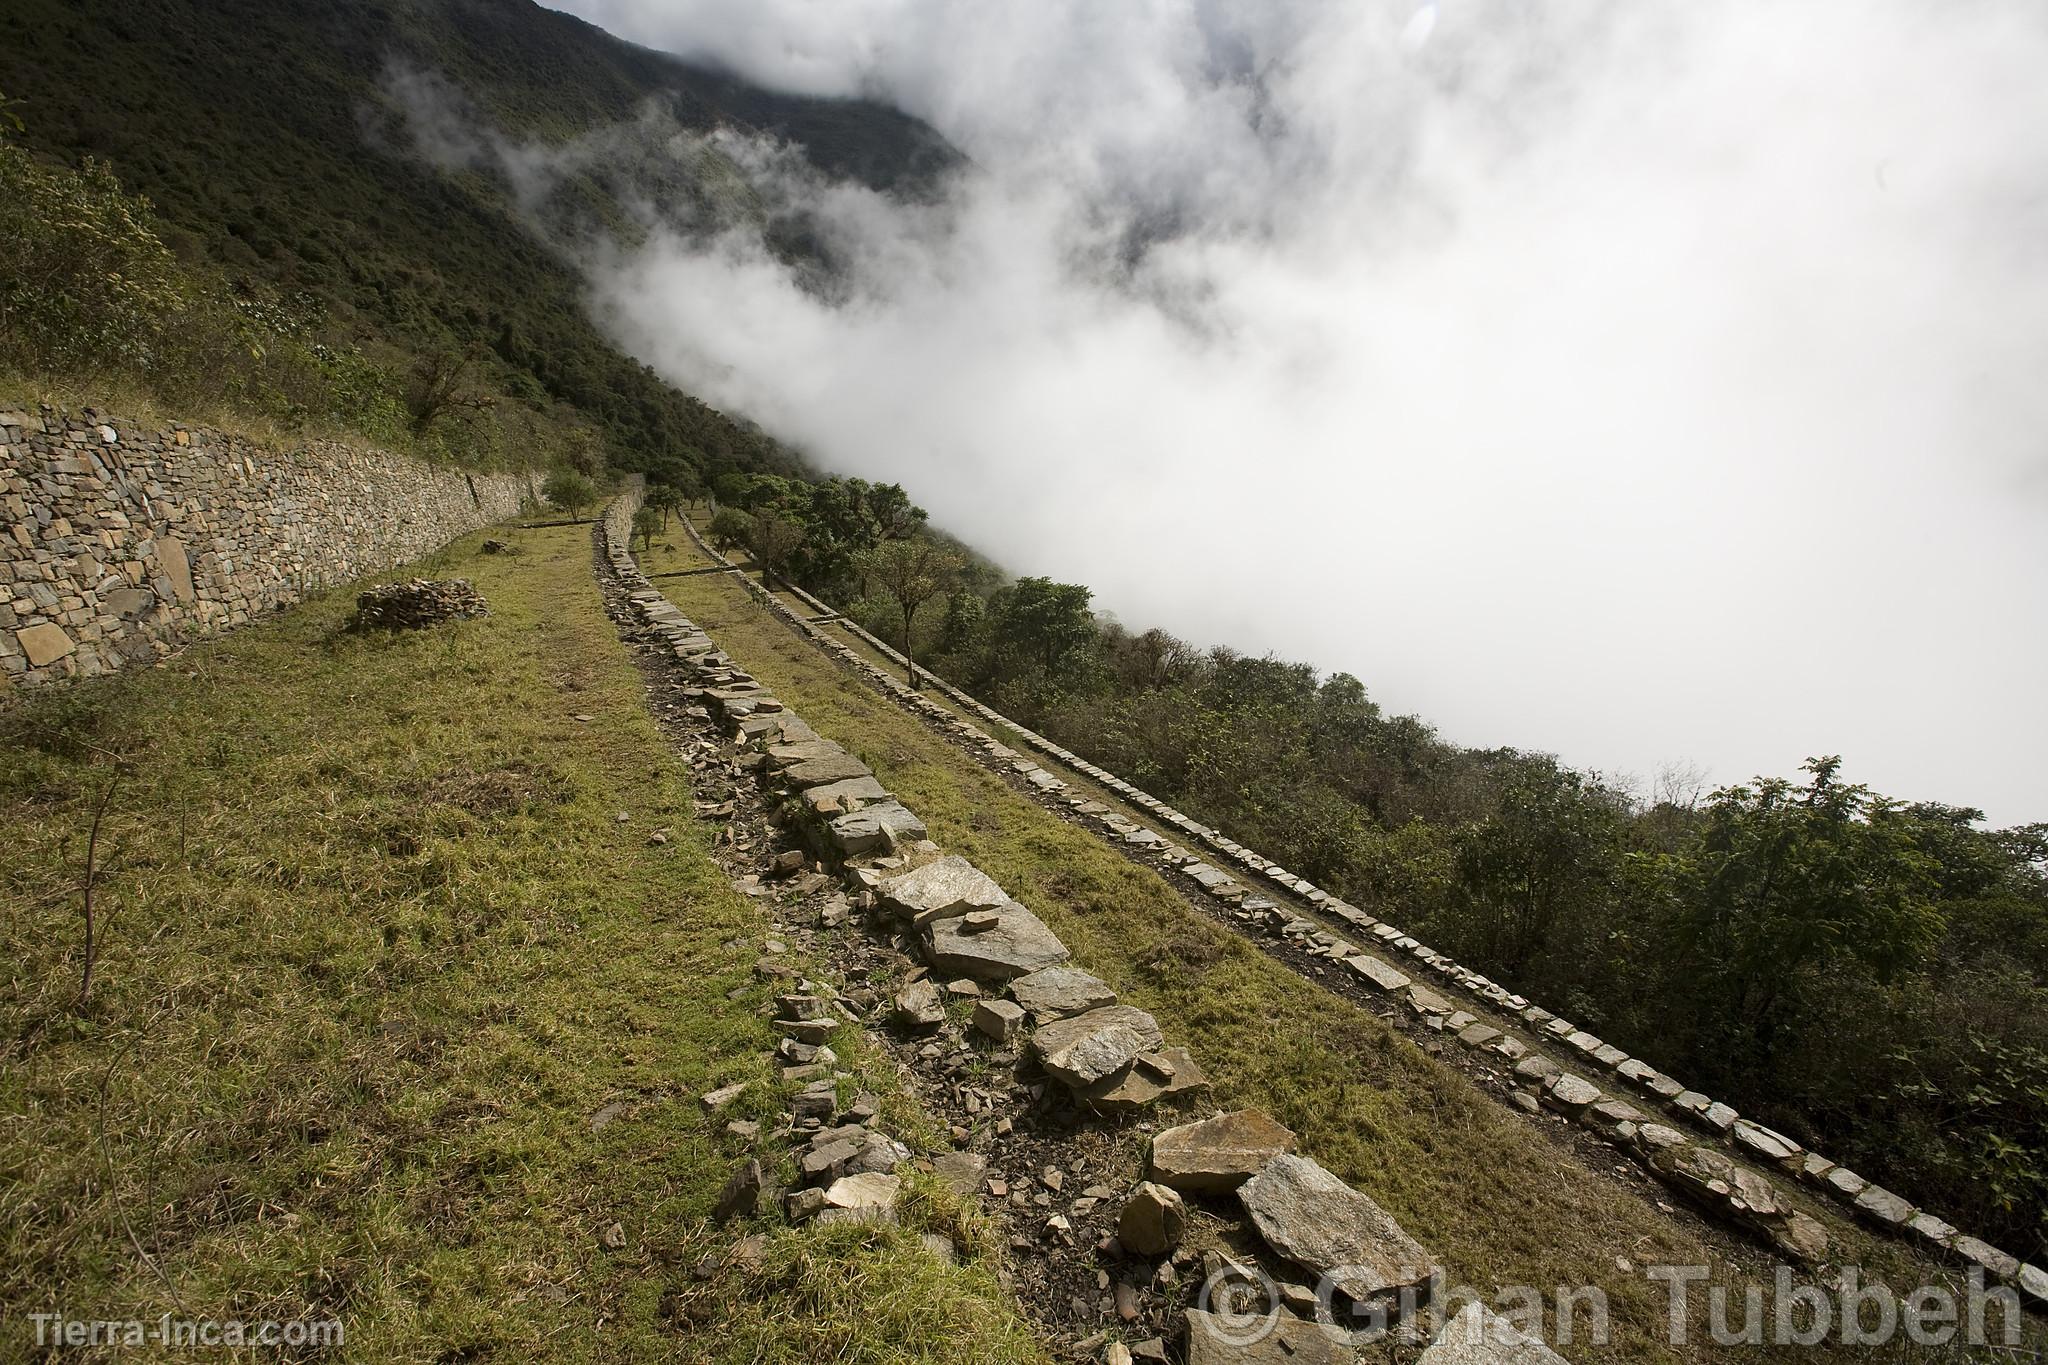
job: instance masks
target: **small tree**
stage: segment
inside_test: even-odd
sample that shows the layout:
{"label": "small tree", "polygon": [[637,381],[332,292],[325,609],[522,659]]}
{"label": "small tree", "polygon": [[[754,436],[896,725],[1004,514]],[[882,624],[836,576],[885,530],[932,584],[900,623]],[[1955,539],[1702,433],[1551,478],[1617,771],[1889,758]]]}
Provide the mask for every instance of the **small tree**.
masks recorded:
{"label": "small tree", "polygon": [[896,602],[902,621],[902,651],[905,657],[908,684],[915,689],[919,680],[914,660],[912,630],[916,613],[925,603],[946,590],[960,566],[959,556],[928,538],[887,540],[863,555],[867,575]]}
{"label": "small tree", "polygon": [[484,351],[482,344],[474,342],[462,350],[440,349],[417,360],[405,394],[411,432],[416,436],[424,435],[440,418],[460,412],[474,416],[492,407],[497,400],[475,387],[473,380],[481,367]]}
{"label": "small tree", "polygon": [[660,529],[666,531],[671,514],[680,512],[684,505],[684,493],[680,488],[668,483],[657,483],[648,489],[644,503],[644,509],[653,512],[658,518]]}
{"label": "small tree", "polygon": [[703,477],[695,467],[684,465],[676,470],[673,478],[666,481],[675,488],[684,508],[692,506],[706,497],[706,489]]}
{"label": "small tree", "polygon": [[753,519],[737,507],[727,506],[719,509],[713,516],[709,525],[709,536],[713,546],[721,552],[728,554],[747,545],[752,532]]}
{"label": "small tree", "polygon": [[770,507],[757,512],[752,519],[747,543],[760,568],[764,586],[773,574],[781,574],[796,551],[804,545],[806,537],[803,526]]}
{"label": "small tree", "polygon": [[584,510],[595,500],[597,493],[596,485],[589,477],[572,469],[561,468],[552,472],[542,486],[542,492],[549,502],[568,513],[570,517],[580,519]]}
{"label": "small tree", "polygon": [[632,524],[632,534],[641,541],[643,553],[651,549],[653,534],[665,529],[663,515],[651,507],[643,506],[635,511]]}

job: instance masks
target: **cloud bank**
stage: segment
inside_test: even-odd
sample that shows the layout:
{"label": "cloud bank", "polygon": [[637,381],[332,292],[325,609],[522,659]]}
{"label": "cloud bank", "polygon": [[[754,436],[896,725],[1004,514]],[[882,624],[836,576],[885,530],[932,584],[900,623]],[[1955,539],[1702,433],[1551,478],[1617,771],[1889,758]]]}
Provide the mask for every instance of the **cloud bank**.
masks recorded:
{"label": "cloud bank", "polygon": [[2048,13],[2023,0],[1816,0],[1794,7],[1647,0],[1400,3],[1023,0],[573,0],[564,6],[616,32],[789,91],[882,97],[932,122],[974,161],[940,203],[906,207],[857,188],[812,183],[790,158],[756,148],[750,170],[810,208],[848,270],[848,288],[822,299],[747,238],[663,234],[592,269],[595,304],[627,346],[680,384],[759,421],[832,469],[904,482],[937,519],[1014,570],[1084,582],[1125,622],[1355,672],[1385,707],[1420,713],[1459,742],[1547,749],[1613,775],[1691,759],[1726,781],[1839,751],[1853,776],[1897,795],[1984,806],[2001,823],[2048,815],[2048,89]]}

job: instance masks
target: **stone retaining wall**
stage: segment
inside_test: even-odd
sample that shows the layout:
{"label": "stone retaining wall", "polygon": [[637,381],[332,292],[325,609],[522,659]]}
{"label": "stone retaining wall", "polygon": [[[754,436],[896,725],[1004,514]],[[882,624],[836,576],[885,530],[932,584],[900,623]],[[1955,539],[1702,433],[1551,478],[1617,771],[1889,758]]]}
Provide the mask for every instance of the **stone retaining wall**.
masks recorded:
{"label": "stone retaining wall", "polygon": [[[1312,946],[1466,1046],[1499,1052],[1537,1103],[1595,1129],[1674,1188],[1752,1230],[1791,1259],[1812,1263],[1826,1252],[1824,1230],[1792,1209],[1770,1181],[1727,1159],[1727,1150],[1837,1201],[1860,1222],[1900,1234],[1930,1254],[1981,1269],[1990,1279],[2016,1287],[2030,1308],[2048,1311],[2048,1275],[1785,1136],[1741,1116],[1733,1107],[1689,1087],[1293,873],[992,709],[919,665],[920,681],[968,713],[1005,728],[1023,745],[1085,775],[1151,815],[1170,832],[1163,836],[1079,795],[1059,798],[1130,845],[1150,850],[1202,890],[1235,908],[1239,918]],[[804,590],[783,584],[820,619],[798,616],[710,547],[685,517],[686,530],[703,554],[729,569],[771,610],[935,725],[948,729],[993,766],[1010,771],[1048,798],[1068,791],[1068,783],[869,663],[828,634],[826,625],[843,629],[901,667],[908,664],[900,652]],[[1259,895],[1223,868],[1232,867],[1369,936],[1374,951],[1404,960],[1401,969]],[[1483,1019],[1487,1011],[1569,1058],[1566,1067]],[[1475,1010],[1463,1010],[1409,975],[1427,975],[1470,996]],[[1595,1076],[1609,1073],[1636,1105],[1575,1073],[1570,1065]],[[1709,1139],[1710,1147],[1686,1140],[1669,1119]]]}
{"label": "stone retaining wall", "polygon": [[98,674],[158,659],[195,639],[223,633],[314,592],[427,554],[460,535],[516,515],[526,486],[518,476],[436,468],[394,453],[322,440],[285,452],[207,428],[177,426],[150,432],[89,409],[75,415],[45,406],[34,412],[0,404],[0,690]]}

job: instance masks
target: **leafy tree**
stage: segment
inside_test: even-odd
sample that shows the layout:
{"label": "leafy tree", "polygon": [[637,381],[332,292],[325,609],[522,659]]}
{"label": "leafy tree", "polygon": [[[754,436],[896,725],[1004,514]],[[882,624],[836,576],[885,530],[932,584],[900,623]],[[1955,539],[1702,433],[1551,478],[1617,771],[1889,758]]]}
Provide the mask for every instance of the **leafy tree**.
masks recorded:
{"label": "leafy tree", "polygon": [[860,486],[862,509],[880,539],[899,540],[912,536],[925,525],[928,515],[924,509],[913,504],[899,483]]}
{"label": "leafy tree", "polygon": [[662,514],[653,508],[644,505],[635,510],[632,522],[632,534],[641,541],[643,552],[651,550],[653,535],[665,529]]}
{"label": "leafy tree", "polygon": [[914,659],[913,625],[916,614],[927,602],[945,590],[959,566],[959,557],[951,551],[926,538],[886,541],[863,556],[867,574],[895,601],[902,621],[901,649],[905,657],[908,684],[915,689],[919,680]]}
{"label": "leafy tree", "polygon": [[799,523],[771,508],[757,511],[751,519],[746,539],[747,546],[758,564],[762,582],[768,584],[772,576],[782,574],[792,556],[804,545],[804,530]]}
{"label": "leafy tree", "polygon": [[751,483],[750,477],[741,472],[729,470],[717,476],[712,485],[713,498],[720,507],[742,508]]}
{"label": "leafy tree", "polygon": [[651,485],[646,492],[643,508],[655,514],[660,530],[666,530],[671,515],[682,510],[685,500],[683,491],[674,484],[664,482]]}
{"label": "leafy tree", "polygon": [[496,398],[476,387],[475,382],[485,351],[480,341],[463,348],[435,350],[417,360],[405,395],[413,435],[422,435],[438,421],[456,413],[478,413],[495,406]]}
{"label": "leafy tree", "polygon": [[1838,780],[1840,758],[1825,756],[1802,765],[1811,778],[1803,789],[1776,777],[1715,792],[1705,812],[1705,825],[1679,870],[1687,911],[1679,932],[1709,1034],[1702,1042],[1766,1066],[1789,1023],[1808,1011],[1836,968],[1854,966],[1887,981],[1929,949],[1946,927],[1935,900],[1938,863],[1917,845],[1915,823],[1900,805]]}
{"label": "leafy tree", "polygon": [[1512,763],[1502,774],[1498,808],[1488,818],[1464,829],[1457,841],[1456,867],[1466,935],[1477,941],[1485,958],[1513,974],[1524,971],[1535,954],[1550,942],[1562,916],[1596,917],[1607,908],[1606,893],[1617,864],[1624,833],[1621,811],[1614,797],[1548,756],[1527,756]]}
{"label": "leafy tree", "polygon": [[747,547],[753,530],[753,518],[737,507],[728,505],[719,509],[713,516],[709,524],[709,537],[715,548],[726,554]]}
{"label": "leafy tree", "polygon": [[1061,663],[1094,639],[1097,630],[1089,607],[1092,591],[1081,585],[1058,583],[1043,577],[1024,577],[1000,594],[993,606],[993,630],[999,645],[1015,648],[1036,662],[1049,677],[1058,673]]}
{"label": "leafy tree", "polygon": [[543,496],[552,504],[568,513],[571,518],[581,518],[584,512],[597,498],[597,489],[594,481],[584,474],[572,468],[562,467],[552,471],[542,485]]}
{"label": "leafy tree", "polygon": [[976,647],[984,633],[987,616],[984,600],[971,591],[955,590],[949,594],[940,632],[939,650],[946,655],[958,655]]}

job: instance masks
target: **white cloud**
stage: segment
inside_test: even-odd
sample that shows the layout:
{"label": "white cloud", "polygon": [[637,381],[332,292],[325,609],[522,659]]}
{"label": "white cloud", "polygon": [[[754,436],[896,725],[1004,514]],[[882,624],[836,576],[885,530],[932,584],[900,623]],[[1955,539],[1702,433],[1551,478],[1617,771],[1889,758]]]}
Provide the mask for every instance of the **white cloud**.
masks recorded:
{"label": "white cloud", "polygon": [[[2018,0],[1817,0],[1798,6],[1473,0],[1399,4],[896,0],[580,0],[568,7],[622,34],[809,94],[878,94],[930,120],[975,164],[946,204],[908,209],[851,187],[806,187],[857,269],[852,298],[825,303],[748,242],[664,238],[595,272],[598,305],[629,346],[679,382],[803,445],[828,467],[905,482],[934,515],[1013,569],[1086,582],[1126,621],[1355,671],[1386,706],[1420,712],[1461,742],[1546,748],[1611,773],[1692,757],[1728,781],[1842,751],[1852,774],[1895,794],[1985,805],[2000,820],[2048,819],[2048,381],[2048,19]],[[1139,227],[1152,244],[1134,270],[1118,265]]]}

